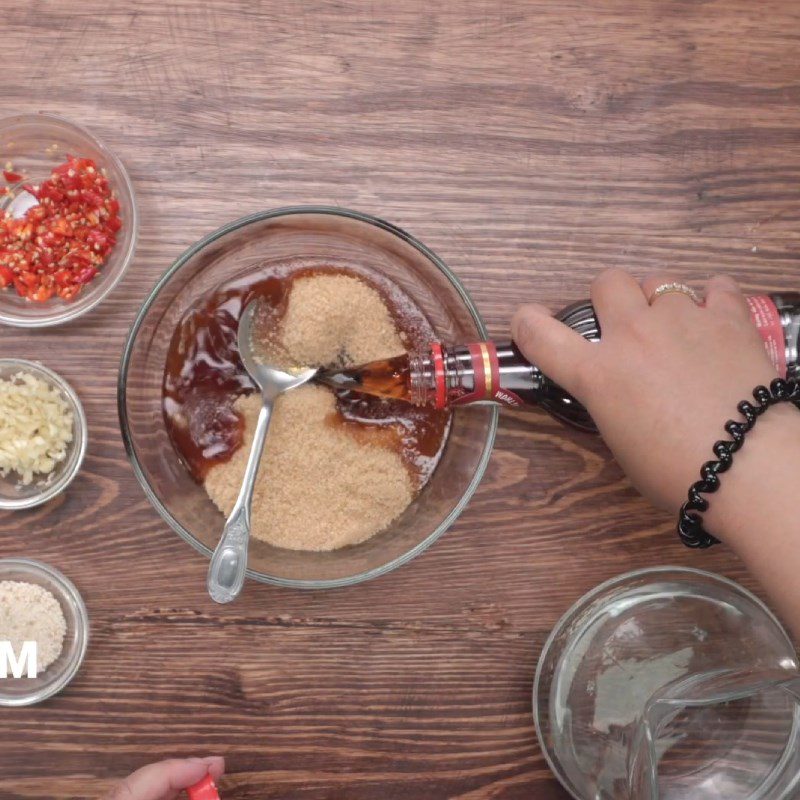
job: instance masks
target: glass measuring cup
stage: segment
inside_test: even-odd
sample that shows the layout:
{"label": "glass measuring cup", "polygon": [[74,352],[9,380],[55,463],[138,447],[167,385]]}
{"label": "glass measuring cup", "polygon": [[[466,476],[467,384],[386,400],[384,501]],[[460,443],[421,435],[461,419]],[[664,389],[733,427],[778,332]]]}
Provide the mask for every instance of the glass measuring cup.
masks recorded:
{"label": "glass measuring cup", "polygon": [[[768,800],[797,797],[800,784],[800,673],[795,669],[726,670],[691,676],[665,687],[649,700],[633,743],[629,768],[630,796],[644,800],[669,800],[688,797],[711,800],[715,798],[756,798]],[[715,731],[725,731],[725,736],[710,735]]]}
{"label": "glass measuring cup", "polygon": [[796,796],[789,775],[793,755],[800,747],[800,705],[781,683],[797,677],[796,653],[782,626],[760,600],[730,580],[699,570],[667,567],[629,573],[604,583],[579,600],[556,625],[540,657],[534,689],[534,715],[544,755],[559,780],[576,800],[705,800],[709,798],[782,800]]}

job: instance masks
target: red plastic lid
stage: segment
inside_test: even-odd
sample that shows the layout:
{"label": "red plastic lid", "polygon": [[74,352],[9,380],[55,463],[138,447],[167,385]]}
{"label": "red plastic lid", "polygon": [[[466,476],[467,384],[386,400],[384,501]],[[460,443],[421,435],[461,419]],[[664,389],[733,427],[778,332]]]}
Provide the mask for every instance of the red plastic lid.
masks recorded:
{"label": "red plastic lid", "polygon": [[211,775],[208,775],[198,783],[186,789],[189,800],[220,800],[220,796],[218,792],[217,787]]}

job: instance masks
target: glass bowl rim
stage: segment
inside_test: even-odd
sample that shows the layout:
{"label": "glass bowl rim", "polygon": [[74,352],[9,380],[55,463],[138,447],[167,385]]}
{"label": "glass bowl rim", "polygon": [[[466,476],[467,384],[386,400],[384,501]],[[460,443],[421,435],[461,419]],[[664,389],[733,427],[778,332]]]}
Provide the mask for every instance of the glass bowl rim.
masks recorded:
{"label": "glass bowl rim", "polygon": [[788,647],[793,652],[797,651],[785,628],[778,618],[766,604],[750,590],[730,578],[707,570],[676,565],[663,565],[636,569],[612,577],[602,582],[579,597],[559,618],[551,630],[542,648],[537,664],[532,691],[532,713],[539,747],[549,768],[560,784],[574,800],[585,800],[575,792],[568,778],[556,763],[550,749],[546,746],[541,726],[538,698],[540,686],[543,679],[544,664],[559,634],[578,611],[587,606],[594,600],[617,584],[621,584],[644,576],[674,573],[701,578],[733,589],[755,605],[772,622],[783,637]]}
{"label": "glass bowl rim", "polygon": [[30,497],[11,500],[0,498],[0,510],[16,511],[34,508],[52,499],[64,491],[72,482],[81,470],[88,446],[88,423],[81,401],[74,389],[62,376],[40,362],[21,358],[0,358],[0,366],[18,366],[21,370],[39,374],[61,390],[66,397],[74,413],[74,421],[77,426],[77,435],[70,447],[77,447],[78,455],[73,466],[60,479],[45,487],[41,492]]}
{"label": "glass bowl rim", "polygon": [[117,268],[116,274],[112,276],[105,287],[92,293],[88,288],[82,299],[68,305],[66,309],[34,319],[23,318],[0,308],[0,323],[13,327],[29,329],[52,327],[72,321],[89,312],[102,302],[121,281],[133,259],[138,241],[139,214],[135,191],[129,175],[122,161],[101,139],[84,127],[62,116],[48,112],[35,112],[0,117],[0,127],[12,124],[32,124],[46,122],[62,128],[66,128],[86,139],[98,149],[119,174],[122,190],[130,196],[131,208],[131,218],[129,224],[132,232],[130,243]]}
{"label": "glass bowl rim", "polygon": [[8,558],[0,558],[0,567],[11,565],[22,567],[44,576],[71,599],[75,611],[76,627],[80,641],[76,654],[67,668],[53,684],[25,696],[10,699],[0,696],[0,707],[21,707],[40,703],[63,690],[73,679],[83,663],[88,647],[90,624],[87,608],[80,593],[72,581],[56,568],[38,560],[22,557],[12,557]]}
{"label": "glass bowl rim", "polygon": [[[341,217],[367,223],[394,235],[414,248],[431,262],[445,277],[456,290],[469,313],[482,339],[487,338],[488,334],[485,324],[473,301],[459,279],[433,251],[404,230],[382,219],[366,213],[334,206],[318,205],[293,205],[252,213],[224,225],[207,235],[185,250],[164,273],[150,292],[136,316],[126,340],[120,364],[117,388],[118,413],[124,447],[136,477],[149,500],[164,521],[183,539],[197,551],[210,558],[213,552],[198,540],[175,519],[150,487],[139,462],[130,434],[125,400],[127,387],[127,378],[134,342],[141,326],[154,301],[169,281],[191,258],[225,235],[251,224],[281,217],[317,214]],[[345,587],[369,580],[390,572],[411,560],[428,548],[449,528],[462,512],[475,492],[487,468],[496,435],[499,413],[497,406],[492,406],[482,452],[473,476],[458,502],[444,520],[424,539],[414,547],[381,566],[346,577],[328,580],[304,580],[280,578],[247,568],[246,577],[260,582],[284,587],[313,590]]]}

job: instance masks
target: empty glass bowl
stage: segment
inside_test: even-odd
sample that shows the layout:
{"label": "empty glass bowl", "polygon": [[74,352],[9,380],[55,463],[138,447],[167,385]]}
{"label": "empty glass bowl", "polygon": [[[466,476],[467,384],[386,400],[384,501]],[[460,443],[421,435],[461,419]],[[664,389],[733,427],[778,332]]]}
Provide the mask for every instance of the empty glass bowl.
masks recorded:
{"label": "empty glass bowl", "polygon": [[38,703],[63,690],[79,670],[88,647],[89,627],[88,614],[82,598],[73,584],[56,569],[38,561],[22,558],[0,559],[0,582],[11,581],[40,585],[51,593],[59,603],[66,621],[66,633],[61,654],[55,661],[35,678],[15,678],[11,677],[0,679],[0,706],[22,706]]}
{"label": "empty glass bowl", "polygon": [[18,474],[11,472],[0,479],[0,509],[17,510],[32,508],[50,500],[65,490],[79,472],[86,452],[88,441],[88,427],[82,405],[76,393],[64,379],[52,370],[37,362],[13,358],[2,358],[0,362],[0,379],[5,380],[11,379],[20,372],[31,374],[56,388],[71,410],[73,418],[73,434],[72,441],[68,446],[66,458],[58,463],[50,474],[41,476],[34,475],[32,483],[21,485]]}
{"label": "empty glass bowl", "polygon": [[[452,343],[486,339],[485,326],[461,283],[436,255],[405,232],[381,220],[352,211],[323,207],[297,207],[258,213],[232,223],[203,239],[183,254],[158,283],[137,316],[126,345],[119,375],[118,400],[123,439],[137,477],[157,511],[182,538],[208,557],[220,538],[225,518],[183,467],[167,435],[162,410],[162,381],[167,350],[178,320],[206,293],[222,283],[257,270],[259,266],[300,260],[304,266],[339,265],[361,267],[384,275],[407,294],[427,316],[440,340]],[[330,552],[303,552],[280,549],[259,541],[251,541],[248,576],[266,582],[302,588],[325,588],[350,584],[383,574],[414,557],[438,538],[457,518],[476,489],[488,462],[497,424],[497,408],[484,406],[457,409],[443,455],[429,483],[406,511],[385,531],[361,544]]]}
{"label": "empty glass bowl", "polygon": [[[55,297],[45,302],[33,302],[19,296],[12,287],[0,290],[0,322],[19,327],[43,327],[61,324],[81,316],[99,304],[120,281],[133,256],[137,239],[138,217],[132,185],[124,167],[118,158],[96,137],[76,124],[55,115],[40,113],[13,116],[0,119],[0,167],[11,161],[14,171],[25,175],[25,183],[38,183],[50,176],[51,170],[66,160],[67,155],[90,157],[105,171],[120,205],[120,214],[123,224],[117,235],[117,243],[97,275],[73,300],[65,300]],[[17,186],[14,197],[0,195],[0,211],[7,210],[20,217],[35,200]]]}
{"label": "empty glass bowl", "polygon": [[666,567],[632,572],[606,582],[579,600],[555,626],[540,657],[533,693],[534,716],[541,747],[556,776],[576,800],[784,800],[800,789],[800,681],[794,647],[780,624],[760,600],[730,580],[700,570]]}

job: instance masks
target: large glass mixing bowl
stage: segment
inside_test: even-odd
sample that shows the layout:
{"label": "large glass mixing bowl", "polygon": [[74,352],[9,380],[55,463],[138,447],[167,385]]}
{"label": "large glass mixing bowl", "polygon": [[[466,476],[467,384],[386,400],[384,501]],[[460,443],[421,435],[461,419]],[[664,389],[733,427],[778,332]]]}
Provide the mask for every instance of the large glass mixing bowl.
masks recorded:
{"label": "large glass mixing bowl", "polygon": [[[201,486],[192,479],[180,461],[168,437],[162,413],[162,379],[168,346],[179,319],[210,289],[269,264],[301,259],[303,265],[352,265],[381,273],[407,294],[427,316],[440,342],[463,343],[487,338],[484,323],[462,284],[437,256],[407,233],[388,223],[365,214],[329,207],[292,207],[254,214],[225,226],[188,249],[163,276],[145,302],[134,323],[123,354],[118,385],[118,405],[124,443],[136,475],[149,499],[164,519],[184,540],[209,557],[221,534],[224,519]],[[327,588],[351,584],[384,574],[419,554],[445,532],[466,506],[485,470],[494,440],[498,413],[494,406],[475,406],[456,410],[443,456],[428,484],[408,508],[388,529],[361,544],[330,552],[306,552],[286,550],[255,540],[250,543],[248,578],[299,588]]]}

